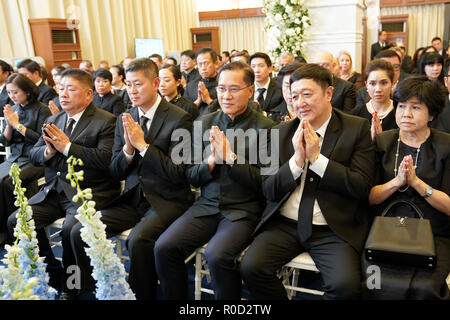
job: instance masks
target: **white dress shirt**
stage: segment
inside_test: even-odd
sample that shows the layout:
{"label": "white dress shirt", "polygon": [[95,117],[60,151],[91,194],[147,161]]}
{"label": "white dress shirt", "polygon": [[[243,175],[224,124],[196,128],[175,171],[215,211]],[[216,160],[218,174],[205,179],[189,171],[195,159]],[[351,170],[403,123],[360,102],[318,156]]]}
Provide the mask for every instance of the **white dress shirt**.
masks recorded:
{"label": "white dress shirt", "polygon": [[[162,100],[161,96],[157,94],[157,99],[154,105],[144,114],[140,107],[138,107],[139,120],[140,119],[142,115],[149,119],[146,124],[148,130],[150,129],[152,120],[158,107]],[[125,150],[125,146],[124,144],[123,151],[124,152],[126,159],[127,163],[131,163],[134,157],[135,153],[133,150],[133,154],[129,155]],[[143,158],[148,148],[148,146],[140,153],[140,154]]]}
{"label": "white dress shirt", "polygon": [[267,81],[264,85],[265,86],[258,87],[258,86],[255,81],[255,93],[254,100],[257,101],[259,94],[257,90],[263,88],[265,88],[265,91],[263,93],[263,97],[265,101],[267,95],[268,89],[270,82],[270,76]]}
{"label": "white dress shirt", "polygon": [[[306,170],[297,166],[295,160],[295,156],[292,156],[289,162],[289,166],[294,179],[295,180],[301,176],[301,181],[299,186],[295,189],[287,200],[280,209],[280,214],[292,220],[298,220],[298,212],[304,188],[306,176]],[[322,178],[326,170],[329,161],[330,160],[321,154],[320,153],[318,158],[314,163],[309,165],[307,159],[303,168],[307,168],[308,164],[310,169]],[[323,215],[316,199],[314,202],[312,225],[328,225]],[[316,132],[320,135],[319,148],[321,149],[327,127],[331,118],[331,114],[328,119]]]}

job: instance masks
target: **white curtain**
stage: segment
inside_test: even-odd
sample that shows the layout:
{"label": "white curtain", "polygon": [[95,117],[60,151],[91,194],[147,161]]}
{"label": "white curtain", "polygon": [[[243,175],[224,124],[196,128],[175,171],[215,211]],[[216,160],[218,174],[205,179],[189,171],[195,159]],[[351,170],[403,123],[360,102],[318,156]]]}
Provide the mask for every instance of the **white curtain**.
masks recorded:
{"label": "white curtain", "polygon": [[0,0],[0,27],[2,31],[2,40],[0,44],[0,57],[17,57],[34,56],[33,44],[28,19],[41,18],[75,18],[80,19],[80,40],[83,59],[90,59],[95,66],[103,59],[109,61],[110,65],[118,63],[126,56],[134,55],[134,38],[164,38],[164,51],[180,51],[192,48],[190,28],[198,26],[198,18],[195,0],[55,0]]}
{"label": "white curtain", "polygon": [[444,30],[444,11],[445,4],[440,4],[423,5],[413,6],[397,7],[385,8],[381,8],[381,16],[391,15],[408,14],[408,53],[412,56],[414,53],[416,48],[423,47],[431,45],[432,38],[436,36],[443,38]]}
{"label": "white curtain", "polygon": [[254,17],[252,18],[242,18],[218,20],[206,20],[200,22],[200,27],[214,26],[218,26],[220,35],[221,51],[231,51],[232,49],[241,50],[246,49],[251,54],[260,51],[266,51],[266,33],[263,28],[264,24],[264,17]]}

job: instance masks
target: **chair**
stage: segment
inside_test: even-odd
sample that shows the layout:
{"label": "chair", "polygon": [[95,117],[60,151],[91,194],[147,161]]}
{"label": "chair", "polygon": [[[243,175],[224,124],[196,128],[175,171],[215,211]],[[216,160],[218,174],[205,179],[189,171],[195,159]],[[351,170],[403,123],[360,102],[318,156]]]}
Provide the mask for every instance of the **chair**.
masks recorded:
{"label": "chair", "polygon": [[[1,149],[0,150],[0,157],[1,155],[5,156],[5,160],[6,159],[10,156],[11,153],[10,148],[9,146],[3,146],[3,144],[0,144]],[[4,117],[0,117],[0,133],[3,132],[4,127],[5,125],[5,121]]]}
{"label": "chair", "polygon": [[[300,270],[307,270],[317,272],[319,272],[308,252],[304,252],[293,259],[278,271],[278,275],[281,279],[288,293],[289,300],[295,296],[296,292],[302,292],[314,295],[324,295],[323,291],[314,290],[298,286],[298,282],[300,273]],[[195,300],[201,300],[201,294],[202,292],[210,294],[214,294],[214,290],[202,287],[202,281],[205,276],[209,284],[211,281],[210,275],[204,255],[207,244],[199,248],[194,252],[195,256],[195,277],[194,296]],[[248,246],[241,254],[238,259],[239,263],[248,249]]]}

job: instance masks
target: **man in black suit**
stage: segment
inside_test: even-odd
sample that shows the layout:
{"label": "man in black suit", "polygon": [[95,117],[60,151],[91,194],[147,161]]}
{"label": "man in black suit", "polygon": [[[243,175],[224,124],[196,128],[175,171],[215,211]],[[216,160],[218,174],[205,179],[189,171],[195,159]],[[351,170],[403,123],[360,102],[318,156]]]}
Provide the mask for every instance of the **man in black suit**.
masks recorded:
{"label": "man in black suit", "polygon": [[54,89],[46,84],[42,76],[41,66],[36,62],[30,59],[25,59],[20,62],[17,66],[19,73],[25,75],[37,85],[39,89],[39,95],[38,100],[48,106],[49,102],[57,95]]}
{"label": "man in black suit", "polygon": [[378,53],[383,50],[387,48],[388,45],[386,41],[387,37],[387,32],[385,31],[379,31],[378,34],[378,41],[372,44],[371,47],[371,60],[373,60]]}
{"label": "man in black suit", "polygon": [[184,96],[194,102],[198,107],[200,115],[203,115],[215,111],[210,108],[211,104],[217,97],[216,89],[217,83],[217,68],[218,64],[217,53],[212,48],[206,47],[199,50],[196,57],[197,67],[201,78],[198,78],[188,83],[185,89]]}
{"label": "man in black suit", "polygon": [[[102,210],[102,220],[106,227],[107,236],[118,234],[128,229],[133,228],[127,240],[127,246],[130,258],[129,283],[138,300],[156,299],[157,289],[157,278],[154,264],[153,247],[160,234],[189,207],[194,199],[185,176],[185,165],[176,163],[172,159],[172,152],[184,145],[190,151],[190,133],[192,129],[191,115],[180,108],[169,103],[158,95],[159,80],[157,65],[149,58],[140,58],[132,61],[126,68],[126,80],[128,93],[133,103],[134,107],[120,116],[116,124],[113,154],[109,170],[112,177],[118,181],[125,180],[125,187],[121,196]],[[89,292],[95,290],[95,283],[91,275],[91,269],[80,234],[81,224],[74,227],[71,237],[78,264],[82,270],[81,285],[81,292]],[[180,141],[175,135],[180,132],[186,134],[188,139]]]}
{"label": "man in black suit", "polygon": [[[258,221],[265,204],[261,189],[260,156],[258,146],[261,138],[266,143],[267,137],[262,138],[257,134],[264,129],[268,130],[273,125],[272,121],[250,107],[249,100],[253,94],[254,73],[248,65],[241,62],[230,62],[221,69],[218,78],[218,98],[221,110],[201,117],[196,123],[202,126],[198,129],[194,127],[193,143],[194,163],[187,169],[187,176],[192,186],[201,188],[201,194],[197,201],[161,235],[155,246],[156,267],[162,288],[164,299],[186,299],[188,286],[186,268],[184,261],[194,250],[208,242],[205,254],[209,267],[216,299],[222,300],[241,299],[241,279],[235,260],[251,241],[251,235]],[[205,151],[206,159],[201,158]],[[229,145],[236,140],[240,142]]]}
{"label": "man in black suit", "polygon": [[275,121],[279,123],[280,117],[280,113],[277,107],[283,100],[281,89],[278,85],[276,80],[271,78],[271,74],[273,70],[273,66],[270,57],[266,54],[261,52],[257,52],[250,57],[250,65],[255,74],[255,87],[254,100],[260,104],[263,114]]}
{"label": "man in black suit", "polygon": [[333,95],[331,102],[332,106],[336,108],[346,112],[350,112],[354,108],[356,104],[356,93],[354,84],[333,75],[333,73],[336,67],[336,62],[334,58],[330,52],[326,51],[320,51],[314,54],[311,60],[312,63],[317,64],[327,69],[331,72],[332,76]]}
{"label": "man in black suit", "polygon": [[360,293],[360,255],[368,228],[368,217],[363,209],[368,197],[374,178],[375,154],[371,139],[369,122],[365,119],[356,118],[331,107],[332,90],[332,74],[326,69],[313,64],[306,64],[295,71],[290,77],[293,105],[297,119],[276,126],[271,130],[279,130],[279,140],[270,142],[279,144],[279,162],[281,166],[275,174],[267,176],[263,183],[263,192],[269,202],[257,227],[255,240],[251,244],[242,261],[240,267],[244,282],[254,298],[267,300],[280,299],[287,299],[286,290],[275,272],[303,251],[308,251],[320,272],[324,283],[325,299],[356,299]]}
{"label": "man in black suit", "polygon": [[[77,69],[68,69],[63,72],[60,84],[60,102],[64,111],[52,116],[47,119],[47,124],[43,130],[43,134],[30,152],[30,161],[37,166],[44,166],[46,183],[40,191],[28,201],[33,211],[33,216],[36,226],[41,256],[45,256],[50,276],[50,284],[58,288],[61,284],[61,265],[55,258],[50,247],[44,228],[59,218],[66,217],[61,232],[63,252],[63,264],[65,268],[76,264],[70,241],[70,233],[73,227],[78,221],[75,217],[77,208],[81,205],[81,201],[73,204],[72,199],[76,191],[65,178],[68,171],[66,160],[71,156],[81,159],[84,164],[84,180],[80,182],[81,188],[92,188],[93,199],[96,203],[96,208],[101,209],[107,203],[119,195],[120,189],[120,184],[112,179],[108,173],[108,167],[111,158],[116,118],[107,112],[95,107],[92,103],[93,89],[93,83],[91,75],[84,71]],[[16,212],[8,218],[8,228],[11,233],[16,223]],[[68,291],[64,281],[62,290]]]}
{"label": "man in black suit", "polygon": [[181,51],[180,60],[180,69],[182,73],[182,77],[184,78],[184,82],[183,86],[185,86],[189,83],[193,81],[201,79],[201,77],[197,69],[196,68],[196,55],[194,51],[192,50],[186,50],[182,52]]}
{"label": "man in black suit", "polygon": [[3,107],[7,104],[12,105],[10,106],[14,105],[14,104],[11,99],[10,99],[6,89],[6,79],[13,73],[14,73],[13,69],[9,64],[2,60],[0,60],[0,117],[3,117]]}

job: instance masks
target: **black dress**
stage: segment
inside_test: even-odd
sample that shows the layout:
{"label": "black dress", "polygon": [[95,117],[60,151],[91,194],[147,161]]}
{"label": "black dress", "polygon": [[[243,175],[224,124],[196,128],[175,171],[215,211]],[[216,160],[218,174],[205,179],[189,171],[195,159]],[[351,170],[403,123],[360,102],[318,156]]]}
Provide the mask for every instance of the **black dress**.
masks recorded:
{"label": "black dress", "polygon": [[7,141],[3,133],[0,136],[0,143],[11,148],[11,155],[4,162],[0,164],[0,233],[5,232],[7,218],[16,208],[14,204],[13,186],[11,178],[9,176],[9,170],[15,161],[21,169],[20,177],[22,181],[22,186],[27,188],[26,196],[29,198],[38,190],[37,180],[44,175],[44,168],[32,165],[29,160],[29,152],[41,136],[41,129],[44,122],[51,114],[50,109],[44,104],[40,102],[35,102],[22,107],[19,105],[12,106],[12,110],[19,113],[19,122],[27,128],[25,136],[14,130],[10,141]]}
{"label": "black dress", "polygon": [[[395,109],[394,109],[383,119],[379,119],[381,120],[381,124],[383,131],[389,130],[392,129],[397,129],[398,127],[396,123],[395,116]],[[371,124],[372,118],[372,116],[367,109],[366,105],[360,105],[356,107],[349,113],[363,118],[364,118],[368,119]]]}
{"label": "black dress", "polygon": [[176,97],[169,102],[181,108],[190,114],[191,114],[193,122],[199,115],[199,111],[195,103],[184,97],[179,93],[178,93]]}
{"label": "black dress", "polygon": [[125,107],[123,103],[123,101],[121,97],[115,94],[109,93],[107,94],[102,97],[96,92],[94,92],[93,104],[97,107],[98,107],[115,115],[116,116],[118,116],[124,112],[125,112]]}
{"label": "black dress", "polygon": [[[411,201],[419,207],[423,214],[425,219],[429,219],[435,239],[437,265],[432,271],[408,266],[380,263],[376,263],[381,269],[381,290],[366,290],[367,297],[383,299],[450,299],[450,292],[445,280],[450,271],[450,218],[430,205],[426,200],[411,187],[402,192],[397,191],[378,206],[373,206],[372,210],[375,215],[379,215],[388,204],[397,199],[406,199]],[[450,135],[431,128],[431,133],[429,137],[420,147],[419,155],[417,157],[417,149],[400,142],[397,166],[399,166],[404,156],[411,155],[416,166],[416,175],[427,184],[436,189],[450,195]],[[394,169],[399,133],[399,129],[384,132],[376,136],[377,159],[378,167],[376,184],[384,184],[394,178]],[[405,206],[398,206],[393,215],[414,216],[413,210]],[[364,258],[363,262],[368,264]]]}

